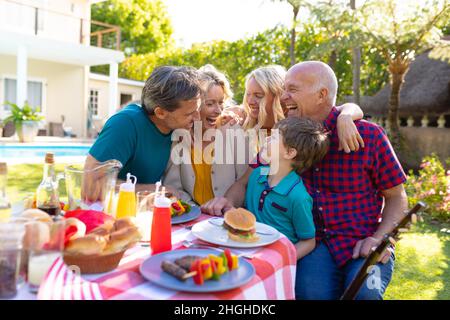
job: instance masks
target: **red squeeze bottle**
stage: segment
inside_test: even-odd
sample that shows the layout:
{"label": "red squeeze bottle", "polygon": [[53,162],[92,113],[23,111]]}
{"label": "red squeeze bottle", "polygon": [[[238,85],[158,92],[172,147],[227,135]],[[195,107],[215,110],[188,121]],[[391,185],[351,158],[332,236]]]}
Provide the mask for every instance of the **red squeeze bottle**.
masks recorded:
{"label": "red squeeze bottle", "polygon": [[153,215],[152,228],[150,246],[152,251],[152,255],[171,250],[172,249],[171,236],[171,216],[170,209],[171,201],[164,194],[155,196]]}

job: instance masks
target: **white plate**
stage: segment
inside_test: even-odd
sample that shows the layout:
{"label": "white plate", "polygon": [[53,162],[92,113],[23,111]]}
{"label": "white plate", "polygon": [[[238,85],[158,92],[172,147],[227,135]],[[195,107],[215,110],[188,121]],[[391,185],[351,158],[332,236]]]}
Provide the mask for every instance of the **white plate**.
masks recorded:
{"label": "white plate", "polygon": [[[196,223],[192,228],[192,234],[201,240],[222,246],[237,248],[252,248],[264,246],[271,244],[278,240],[280,237],[280,233],[274,228],[268,225],[262,223],[256,222],[256,231],[261,232],[268,233],[268,235],[264,234],[256,234],[259,238],[258,242],[247,243],[230,240],[227,234],[227,230],[223,227],[219,225],[223,222],[223,218],[219,218],[212,218]],[[209,222],[212,219],[213,223]]]}

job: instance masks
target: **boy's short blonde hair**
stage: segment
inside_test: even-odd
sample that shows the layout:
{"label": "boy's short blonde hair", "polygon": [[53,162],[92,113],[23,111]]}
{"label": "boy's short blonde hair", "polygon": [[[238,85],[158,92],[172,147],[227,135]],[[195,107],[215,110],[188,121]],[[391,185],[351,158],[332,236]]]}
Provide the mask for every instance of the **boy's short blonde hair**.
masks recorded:
{"label": "boy's short blonde hair", "polygon": [[297,154],[293,160],[293,167],[299,175],[300,174],[307,170],[323,159],[329,150],[329,140],[328,135],[324,130],[323,126],[318,122],[306,118],[288,117],[275,124],[274,128],[279,130],[283,142],[287,148],[294,148],[297,152]]}

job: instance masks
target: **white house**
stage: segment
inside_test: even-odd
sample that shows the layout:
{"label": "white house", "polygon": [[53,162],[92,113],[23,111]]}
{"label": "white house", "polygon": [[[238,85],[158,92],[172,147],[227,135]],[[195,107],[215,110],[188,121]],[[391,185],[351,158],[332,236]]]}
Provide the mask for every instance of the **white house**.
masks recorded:
{"label": "white house", "polygon": [[[142,82],[118,79],[118,63],[124,60],[124,54],[119,50],[120,36],[120,28],[90,20],[91,4],[103,1],[101,0],[0,0],[0,117],[8,113],[10,108],[3,103],[7,101],[17,103],[20,107],[26,101],[35,107],[39,106],[47,124],[52,122],[61,123],[61,117],[64,116],[66,125],[72,127],[74,133],[79,137],[88,137],[89,103],[91,104],[94,124],[98,128],[122,105],[130,100],[138,100],[143,86]],[[91,74],[88,67],[98,65],[109,65],[109,76]],[[113,39],[114,49],[105,48],[102,39]],[[99,25],[101,30],[91,33],[91,25]],[[91,39],[96,45],[91,46]]]}
{"label": "white house", "polygon": [[142,90],[144,86],[145,82],[119,78],[117,82],[118,89],[116,92],[115,103],[116,104],[110,107],[110,88],[109,86],[110,80],[108,76],[92,73],[89,74],[89,89],[88,87],[89,102],[92,107],[93,123],[96,130],[101,129],[109,116],[114,113],[127,104],[132,101],[140,101]]}

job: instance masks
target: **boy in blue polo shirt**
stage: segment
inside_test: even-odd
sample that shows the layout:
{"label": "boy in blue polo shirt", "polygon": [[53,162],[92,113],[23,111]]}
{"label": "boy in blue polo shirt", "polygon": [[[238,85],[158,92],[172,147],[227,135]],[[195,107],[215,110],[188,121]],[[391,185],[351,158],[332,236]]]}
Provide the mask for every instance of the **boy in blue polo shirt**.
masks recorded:
{"label": "boy in blue polo shirt", "polygon": [[270,225],[286,236],[295,245],[297,253],[297,259],[301,259],[315,248],[315,230],[312,212],[313,202],[305,187],[299,174],[313,166],[317,162],[321,161],[328,151],[329,141],[320,123],[307,119],[292,117],[278,122],[273,129],[278,129],[278,134],[273,133],[266,147],[270,166],[261,166],[255,169],[250,176],[246,191],[245,204],[246,208],[256,216],[257,221]]}

